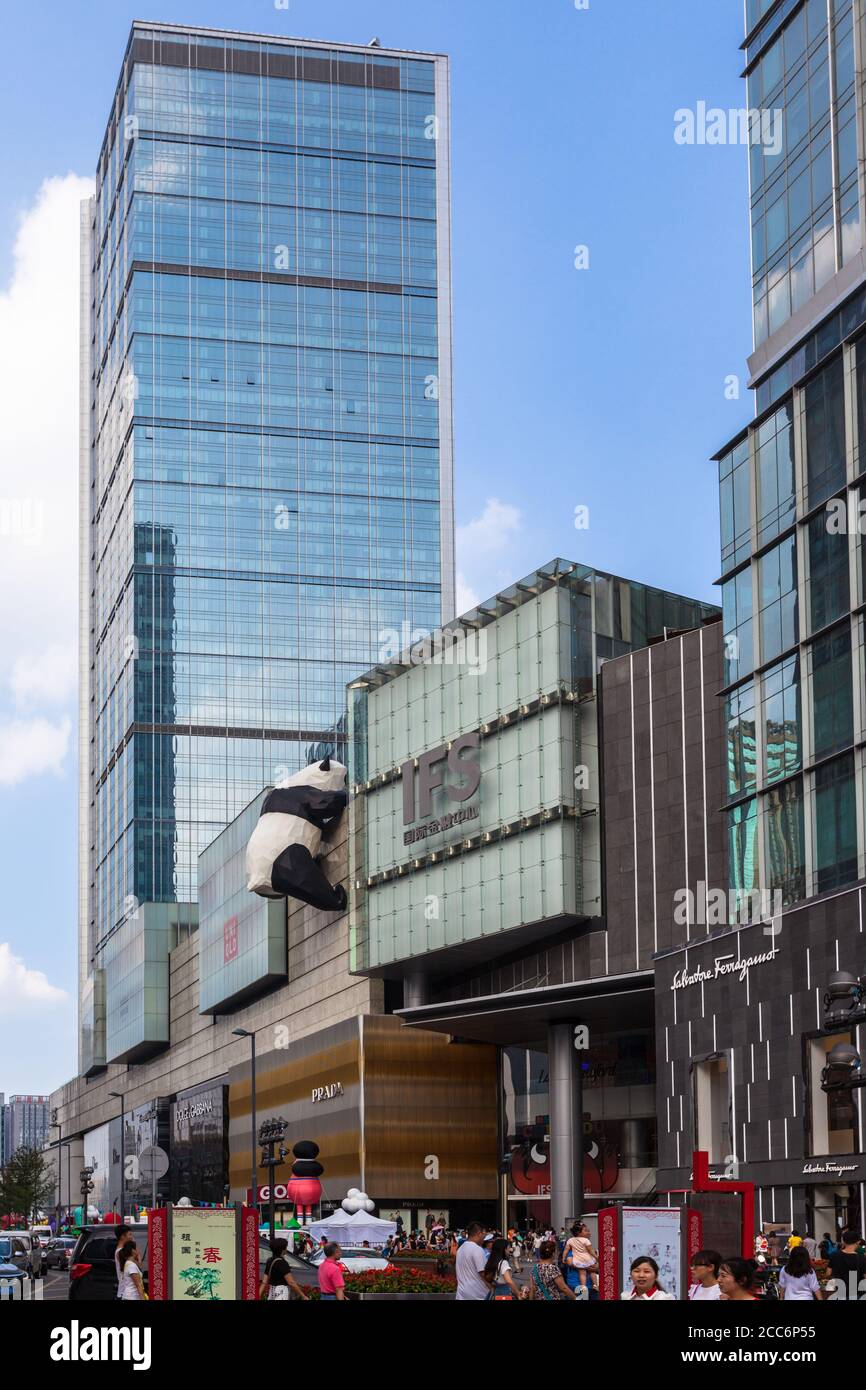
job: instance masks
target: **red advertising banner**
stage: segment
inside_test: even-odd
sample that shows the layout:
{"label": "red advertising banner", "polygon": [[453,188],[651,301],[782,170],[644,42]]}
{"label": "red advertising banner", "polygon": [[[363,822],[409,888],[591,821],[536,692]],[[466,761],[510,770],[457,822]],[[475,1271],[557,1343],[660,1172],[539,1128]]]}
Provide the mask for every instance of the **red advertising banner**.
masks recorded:
{"label": "red advertising banner", "polygon": [[149,1264],[148,1291],[150,1300],[168,1301],[168,1211],[165,1207],[148,1211],[149,1242],[148,1253]]}
{"label": "red advertising banner", "polygon": [[240,1296],[242,1300],[257,1301],[260,1282],[259,1257],[259,1217],[256,1209],[244,1206],[241,1211],[241,1283]]}
{"label": "red advertising banner", "polygon": [[619,1259],[619,1209],[614,1206],[600,1209],[598,1216],[599,1289],[601,1300],[617,1300],[620,1294]]}

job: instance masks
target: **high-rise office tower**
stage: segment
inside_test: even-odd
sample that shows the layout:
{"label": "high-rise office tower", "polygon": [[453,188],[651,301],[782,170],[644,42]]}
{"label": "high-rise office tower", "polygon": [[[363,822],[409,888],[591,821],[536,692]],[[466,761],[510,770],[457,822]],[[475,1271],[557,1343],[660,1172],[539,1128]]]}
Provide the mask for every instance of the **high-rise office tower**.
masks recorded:
{"label": "high-rise office tower", "polygon": [[0,1092],[0,1166],[8,1162],[19,1148],[41,1148],[48,1137],[49,1124],[48,1097],[44,1095],[12,1095],[7,1103]]}
{"label": "high-rise office tower", "polygon": [[347,682],[393,646],[390,632],[433,628],[454,612],[451,406],[448,67],[445,57],[136,22],[130,36],[97,167],[95,196],[82,208],[80,882],[81,1071],[87,1075],[108,1062],[141,1061],[168,1042],[168,953],[180,936],[196,928],[196,856],[265,785],[305,764],[307,748],[338,740]]}

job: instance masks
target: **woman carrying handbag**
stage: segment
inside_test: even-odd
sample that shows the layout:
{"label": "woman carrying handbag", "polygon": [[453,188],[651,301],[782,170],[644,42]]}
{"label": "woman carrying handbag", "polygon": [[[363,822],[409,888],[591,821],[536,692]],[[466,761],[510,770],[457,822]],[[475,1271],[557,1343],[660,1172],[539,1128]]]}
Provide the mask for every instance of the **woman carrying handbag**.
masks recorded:
{"label": "woman carrying handbag", "polygon": [[277,1238],[271,1244],[272,1254],[266,1265],[259,1293],[259,1301],[288,1301],[292,1294],[305,1301],[309,1301],[308,1296],[291,1274],[288,1262],[284,1257],[289,1243],[283,1238]]}

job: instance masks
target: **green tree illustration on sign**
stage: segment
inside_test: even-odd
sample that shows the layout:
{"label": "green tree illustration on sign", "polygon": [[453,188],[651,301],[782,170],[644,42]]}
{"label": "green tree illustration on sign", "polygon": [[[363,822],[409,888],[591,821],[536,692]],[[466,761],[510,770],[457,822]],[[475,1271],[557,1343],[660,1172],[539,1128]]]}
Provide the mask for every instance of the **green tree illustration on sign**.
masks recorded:
{"label": "green tree illustration on sign", "polygon": [[188,1281],[188,1286],[184,1292],[184,1296],[195,1298],[206,1298],[212,1300],[219,1300],[218,1287],[222,1279],[221,1271],[214,1268],[204,1268],[193,1266],[179,1272],[179,1278]]}

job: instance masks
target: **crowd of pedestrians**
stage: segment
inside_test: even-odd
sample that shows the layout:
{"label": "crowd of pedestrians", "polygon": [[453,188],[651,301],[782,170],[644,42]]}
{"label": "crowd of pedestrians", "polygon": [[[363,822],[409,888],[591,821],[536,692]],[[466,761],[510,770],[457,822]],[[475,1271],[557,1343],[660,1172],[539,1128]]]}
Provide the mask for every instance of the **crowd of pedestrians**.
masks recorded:
{"label": "crowd of pedestrians", "polygon": [[[821,1242],[795,1231],[789,1236],[757,1237],[755,1260],[736,1255],[726,1256],[712,1249],[700,1250],[692,1257],[687,1297],[691,1301],[761,1301],[774,1298],[786,1301],[823,1301],[831,1297],[851,1298],[862,1297],[861,1281],[866,1280],[866,1247],[858,1231],[846,1230],[836,1242],[826,1233]],[[599,1297],[599,1264],[588,1227],[578,1222],[568,1231],[509,1232],[504,1237],[475,1222],[455,1237],[457,1301],[477,1301],[504,1298],[549,1301],[592,1301]],[[629,1286],[619,1296],[626,1301],[672,1301],[675,1295],[662,1285],[657,1260],[648,1254],[636,1257],[629,1266]],[[528,1276],[521,1285],[515,1278],[526,1260]]]}
{"label": "crowd of pedestrians", "polygon": [[[593,1301],[599,1297],[599,1263],[588,1226],[578,1221],[567,1231],[510,1230],[504,1234],[474,1221],[463,1231],[447,1230],[443,1221],[425,1230],[405,1234],[401,1227],[376,1253],[390,1259],[404,1252],[425,1251],[454,1257],[458,1301],[522,1300],[555,1301]],[[692,1256],[687,1297],[691,1301],[755,1301],[774,1297],[787,1301],[822,1301],[829,1297],[854,1298],[862,1296],[861,1281],[866,1280],[866,1247],[858,1231],[844,1230],[835,1241],[827,1232],[820,1242],[795,1230],[786,1238],[778,1233],[755,1238],[755,1259],[722,1255],[713,1249],[702,1249]],[[266,1301],[308,1300],[310,1293],[295,1280],[286,1256],[288,1240],[276,1238],[263,1274],[258,1297]],[[131,1230],[120,1224],[116,1232],[117,1297],[129,1302],[145,1299],[140,1256]],[[636,1257],[630,1264],[630,1286],[621,1293],[622,1300],[670,1301],[674,1295],[661,1284],[658,1262],[649,1254]],[[323,1242],[323,1258],[317,1266],[318,1292],[323,1301],[343,1301],[346,1296],[340,1245]],[[300,1234],[299,1245],[314,1249],[310,1234]],[[832,1280],[822,1285],[815,1265]]]}

